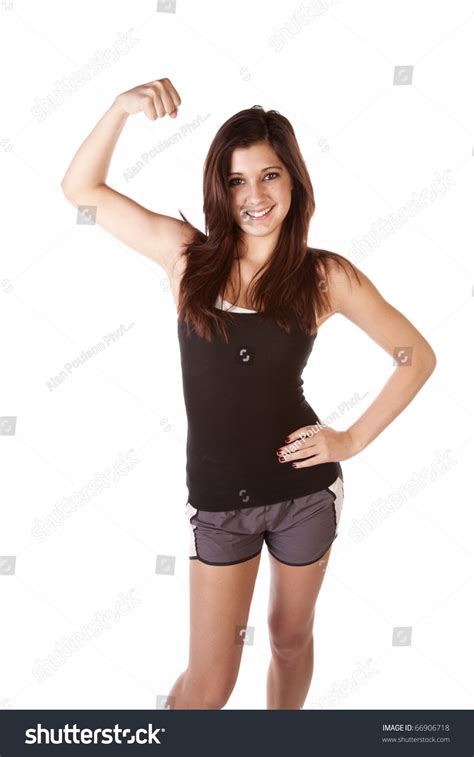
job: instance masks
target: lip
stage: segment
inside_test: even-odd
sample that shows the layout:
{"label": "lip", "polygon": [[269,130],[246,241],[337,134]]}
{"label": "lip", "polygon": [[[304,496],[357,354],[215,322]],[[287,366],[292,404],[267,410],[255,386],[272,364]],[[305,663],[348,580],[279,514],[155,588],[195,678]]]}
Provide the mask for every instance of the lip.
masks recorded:
{"label": "lip", "polygon": [[269,206],[270,208],[268,212],[264,215],[263,216],[255,217],[251,215],[246,211],[244,211],[245,213],[246,218],[254,222],[258,222],[266,219],[269,218],[275,206],[274,204],[273,206]]}

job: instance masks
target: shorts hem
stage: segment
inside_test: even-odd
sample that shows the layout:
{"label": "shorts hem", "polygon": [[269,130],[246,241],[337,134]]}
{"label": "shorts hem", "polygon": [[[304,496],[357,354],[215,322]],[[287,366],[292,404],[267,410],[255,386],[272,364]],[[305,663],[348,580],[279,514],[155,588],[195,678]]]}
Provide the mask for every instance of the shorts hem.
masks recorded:
{"label": "shorts hem", "polygon": [[260,548],[257,552],[249,556],[236,560],[228,562],[213,562],[205,560],[197,555],[188,556],[190,560],[199,560],[204,563],[208,565],[217,566],[226,566],[238,564],[248,561],[253,558],[260,554],[261,554],[262,548]]}
{"label": "shorts hem", "polygon": [[301,563],[294,563],[285,561],[278,557],[268,548],[268,552],[279,562],[283,564],[295,567],[301,567],[310,565],[315,563],[321,560],[325,554],[332,545],[337,537],[335,537],[332,541],[323,551],[320,556],[311,560],[307,562]]}

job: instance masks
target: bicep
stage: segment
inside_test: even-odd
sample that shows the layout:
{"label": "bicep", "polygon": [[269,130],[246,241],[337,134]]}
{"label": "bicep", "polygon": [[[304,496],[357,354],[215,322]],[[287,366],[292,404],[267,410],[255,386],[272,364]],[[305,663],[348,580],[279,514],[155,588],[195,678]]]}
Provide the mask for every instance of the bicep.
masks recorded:
{"label": "bicep", "polygon": [[77,198],[67,197],[75,205],[90,205],[96,208],[96,223],[129,247],[157,262],[167,272],[171,269],[182,251],[183,246],[190,243],[195,229],[189,224],[176,218],[151,211],[128,197],[104,184],[89,190],[83,197]]}

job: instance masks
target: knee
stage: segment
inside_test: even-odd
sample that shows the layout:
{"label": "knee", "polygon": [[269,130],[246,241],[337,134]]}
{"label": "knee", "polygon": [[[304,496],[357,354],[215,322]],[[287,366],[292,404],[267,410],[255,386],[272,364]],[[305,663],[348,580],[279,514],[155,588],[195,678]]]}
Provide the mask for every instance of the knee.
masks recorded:
{"label": "knee", "polygon": [[230,694],[228,695],[224,692],[210,692],[206,695],[204,691],[204,697],[203,702],[202,709],[218,710],[223,708],[227,702],[229,698]]}
{"label": "knee", "polygon": [[203,705],[203,709],[210,709],[214,710],[221,709],[225,706],[231,695],[234,686],[226,685],[214,685],[204,685],[202,689]]}
{"label": "knee", "polygon": [[302,628],[297,628],[293,626],[286,626],[270,621],[269,626],[270,645],[273,655],[285,660],[290,660],[302,654],[306,653],[313,640],[312,627]]}
{"label": "knee", "polygon": [[187,674],[186,679],[185,688],[195,702],[199,698],[200,705],[199,709],[222,709],[229,699],[235,685],[235,679],[207,677],[203,680],[202,678],[196,679],[191,674]]}

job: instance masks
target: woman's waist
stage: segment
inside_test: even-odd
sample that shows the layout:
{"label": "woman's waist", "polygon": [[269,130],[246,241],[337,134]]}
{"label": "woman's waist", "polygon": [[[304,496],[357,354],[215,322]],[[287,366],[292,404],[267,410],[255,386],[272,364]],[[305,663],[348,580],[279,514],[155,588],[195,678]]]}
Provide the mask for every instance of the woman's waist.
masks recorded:
{"label": "woman's waist", "polygon": [[[221,449],[219,460],[201,456],[188,456],[186,469],[187,473],[187,484],[195,499],[201,492],[205,510],[209,505],[208,501],[209,496],[216,496],[215,509],[224,509],[224,503],[231,507],[240,506],[238,497],[244,492],[251,497],[251,503],[262,504],[259,500],[263,498],[266,502],[279,501],[317,490],[333,482],[339,474],[340,462],[320,462],[297,470],[289,464],[278,461],[275,451],[271,450],[264,454],[243,454],[243,450],[237,450],[231,455],[225,455]],[[235,494],[235,504],[230,501]]]}
{"label": "woman's waist", "polygon": [[227,450],[239,445],[255,451],[267,449],[273,445],[279,446],[283,444],[286,436],[304,426],[318,423],[320,418],[304,398],[300,402],[284,408],[250,408],[221,412],[216,409],[214,413],[203,416],[188,418],[188,445],[201,450],[208,450],[212,455],[227,454]]}

